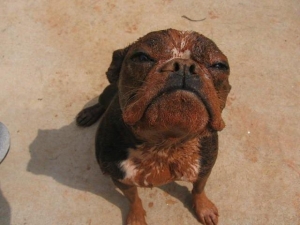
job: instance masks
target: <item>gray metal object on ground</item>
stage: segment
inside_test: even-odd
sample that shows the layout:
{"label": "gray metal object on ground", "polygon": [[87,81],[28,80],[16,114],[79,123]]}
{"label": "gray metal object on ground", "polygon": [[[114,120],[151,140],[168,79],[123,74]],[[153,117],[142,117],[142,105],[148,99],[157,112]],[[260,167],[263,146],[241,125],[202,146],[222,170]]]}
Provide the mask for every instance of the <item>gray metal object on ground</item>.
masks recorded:
{"label": "gray metal object on ground", "polygon": [[3,161],[7,154],[9,150],[10,144],[10,135],[8,131],[8,130],[5,125],[0,122],[0,164]]}

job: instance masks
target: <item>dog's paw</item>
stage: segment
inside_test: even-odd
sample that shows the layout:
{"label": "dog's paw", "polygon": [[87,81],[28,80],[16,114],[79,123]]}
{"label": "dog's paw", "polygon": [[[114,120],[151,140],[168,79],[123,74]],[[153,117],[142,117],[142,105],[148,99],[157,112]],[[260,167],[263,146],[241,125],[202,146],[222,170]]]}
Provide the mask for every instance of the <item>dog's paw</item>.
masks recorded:
{"label": "dog's paw", "polygon": [[146,214],[145,210],[142,208],[131,208],[131,209],[127,217],[127,221],[126,224],[129,225],[147,225],[145,218]]}
{"label": "dog's paw", "polygon": [[193,199],[195,211],[197,218],[200,222],[201,223],[205,225],[217,225],[218,223],[218,219],[219,213],[218,215],[218,210],[214,204],[208,199],[204,193],[200,194],[195,194],[193,195]]}
{"label": "dog's paw", "polygon": [[105,108],[98,103],[98,104],[95,105],[84,109],[77,115],[76,120],[77,125],[82,127],[86,127],[90,126],[96,122],[102,115],[105,111]]}

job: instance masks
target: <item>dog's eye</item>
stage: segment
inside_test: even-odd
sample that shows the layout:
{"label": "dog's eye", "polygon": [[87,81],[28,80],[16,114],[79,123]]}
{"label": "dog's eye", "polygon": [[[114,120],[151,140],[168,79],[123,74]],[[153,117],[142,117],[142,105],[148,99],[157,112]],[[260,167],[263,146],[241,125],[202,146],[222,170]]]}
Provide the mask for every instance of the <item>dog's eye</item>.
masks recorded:
{"label": "dog's eye", "polygon": [[210,67],[214,69],[220,70],[224,70],[224,71],[229,69],[229,67],[227,63],[223,62],[217,62],[213,64],[210,66]]}
{"label": "dog's eye", "polygon": [[132,61],[137,62],[151,62],[154,60],[150,58],[151,57],[146,54],[142,52],[137,52],[139,53],[134,54],[131,58]]}

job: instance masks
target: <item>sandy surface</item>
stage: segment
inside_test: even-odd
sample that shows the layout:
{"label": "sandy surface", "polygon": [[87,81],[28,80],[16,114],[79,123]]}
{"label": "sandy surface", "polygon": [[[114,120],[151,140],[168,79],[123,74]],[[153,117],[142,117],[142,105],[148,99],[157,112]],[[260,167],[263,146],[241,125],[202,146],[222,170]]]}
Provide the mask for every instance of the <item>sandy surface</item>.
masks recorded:
{"label": "sandy surface", "polygon": [[[82,108],[95,102],[97,96],[107,84],[105,72],[110,62],[113,50],[124,47],[150,31],[171,28],[182,30],[194,30],[213,39],[228,57],[231,67],[230,81],[233,86],[224,115],[227,126],[220,134],[220,148],[218,160],[206,188],[208,194],[219,208],[221,225],[300,225],[300,100],[300,78],[299,74],[300,44],[300,3],[295,0],[214,1],[195,1],[163,0],[143,1],[47,0],[11,1],[1,0],[0,8],[0,121],[8,127],[11,135],[11,150],[0,167],[0,225],[82,225],[123,224],[128,210],[127,200],[115,189],[110,179],[102,175],[94,157],[94,137],[97,125],[87,129],[78,128],[74,123],[75,116]],[[191,212],[190,184],[180,182],[157,188],[139,190],[147,213],[148,225],[193,225],[198,223]],[[192,19],[206,19],[200,22],[193,22],[181,17],[184,15]]]}

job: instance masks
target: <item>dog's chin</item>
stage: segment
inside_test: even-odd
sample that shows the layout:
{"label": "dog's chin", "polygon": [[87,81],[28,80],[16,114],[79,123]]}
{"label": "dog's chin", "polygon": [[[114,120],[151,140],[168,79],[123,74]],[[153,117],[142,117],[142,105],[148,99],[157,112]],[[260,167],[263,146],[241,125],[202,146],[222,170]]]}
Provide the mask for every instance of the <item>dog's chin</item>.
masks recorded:
{"label": "dog's chin", "polygon": [[136,124],[135,129],[137,129],[139,134],[143,134],[143,136],[151,138],[158,137],[164,138],[168,137],[173,138],[183,138],[189,136],[193,136],[201,134],[206,129],[209,119],[209,115],[203,102],[194,93],[183,90],[178,90],[170,93],[164,93],[152,101],[145,110],[144,114],[140,121]]}

